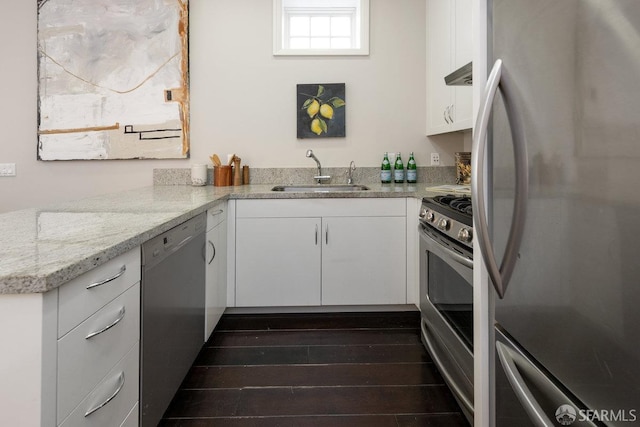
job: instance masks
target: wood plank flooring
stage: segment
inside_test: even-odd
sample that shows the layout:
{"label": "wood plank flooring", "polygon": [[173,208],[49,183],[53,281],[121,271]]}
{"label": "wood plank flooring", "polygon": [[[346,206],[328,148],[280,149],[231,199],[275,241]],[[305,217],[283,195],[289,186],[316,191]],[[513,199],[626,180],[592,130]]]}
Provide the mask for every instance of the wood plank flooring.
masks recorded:
{"label": "wood plank flooring", "polygon": [[166,427],[197,427],[212,426],[247,427],[306,426],[357,427],[456,427],[469,425],[420,341],[419,312],[397,312],[393,313],[346,313],[255,315],[224,315],[210,339],[205,345],[166,412],[160,425]]}

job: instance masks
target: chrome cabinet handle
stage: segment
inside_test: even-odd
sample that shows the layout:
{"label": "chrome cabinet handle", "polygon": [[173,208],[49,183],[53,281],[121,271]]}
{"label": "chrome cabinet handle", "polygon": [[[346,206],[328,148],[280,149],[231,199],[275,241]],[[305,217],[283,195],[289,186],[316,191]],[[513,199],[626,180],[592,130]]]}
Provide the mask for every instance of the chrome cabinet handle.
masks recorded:
{"label": "chrome cabinet handle", "polygon": [[107,279],[91,284],[86,287],[87,290],[95,288],[103,285],[115,280],[124,274],[126,270],[126,265],[123,265],[120,269],[118,273],[117,273],[113,276]]}
{"label": "chrome cabinet handle", "polygon": [[454,123],[454,119],[452,118],[452,114],[454,106],[455,105],[450,105],[448,109],[448,117],[450,121],[450,123]]}
{"label": "chrome cabinet handle", "polygon": [[421,327],[427,348],[436,365],[443,376],[451,386],[453,392],[461,401],[469,413],[474,414],[474,408],[472,403],[462,391],[457,383],[453,379],[450,373],[446,370],[433,346],[433,344],[427,330],[425,322],[421,320]]}
{"label": "chrome cabinet handle", "polygon": [[447,117],[447,113],[448,107],[443,110],[443,115],[444,119],[447,124],[451,124],[450,123]]}
{"label": "chrome cabinet handle", "polygon": [[315,244],[317,247],[318,243],[318,226],[316,223],[315,228]]}
{"label": "chrome cabinet handle", "polygon": [[[523,128],[519,117],[512,103],[511,89],[509,76],[503,68],[502,62],[499,58],[495,63],[487,81],[483,97],[481,101],[473,137],[472,182],[472,193],[473,213],[478,241],[484,262],[499,298],[503,298],[516,264],[521,243],[526,219],[526,208],[528,196],[528,159]],[[499,268],[489,235],[489,228],[486,214],[484,182],[485,174],[486,140],[492,104],[499,86],[501,91],[511,131],[514,149],[514,158],[516,177],[513,215],[504,256]]]}
{"label": "chrome cabinet handle", "polygon": [[96,331],[90,333],[84,338],[86,339],[90,339],[100,334],[101,334],[110,329],[116,325],[121,321],[122,321],[125,315],[125,308],[124,306],[120,309],[118,318],[110,324]]}
{"label": "chrome cabinet handle", "polygon": [[329,230],[328,223],[325,230],[325,244],[328,245],[328,238]]}
{"label": "chrome cabinet handle", "polygon": [[207,262],[207,264],[211,264],[214,259],[216,255],[216,248],[214,244],[211,240],[208,240],[208,243],[211,245],[213,252],[211,259]]}
{"label": "chrome cabinet handle", "polygon": [[221,214],[225,211],[221,209],[218,210],[214,211],[215,212],[210,212],[211,217],[212,216],[216,216]]}
{"label": "chrome cabinet handle", "polygon": [[124,372],[119,373],[118,383],[116,389],[104,402],[100,404],[95,406],[87,411],[84,416],[87,417],[92,414],[106,405],[117,396],[122,389],[125,383],[125,377]]}

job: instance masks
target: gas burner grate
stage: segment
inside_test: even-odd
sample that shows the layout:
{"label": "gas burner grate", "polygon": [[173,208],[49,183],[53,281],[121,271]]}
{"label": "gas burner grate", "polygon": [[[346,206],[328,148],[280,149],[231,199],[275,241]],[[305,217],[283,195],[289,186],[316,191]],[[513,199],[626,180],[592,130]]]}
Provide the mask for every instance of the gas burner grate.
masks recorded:
{"label": "gas burner grate", "polygon": [[471,198],[466,196],[450,195],[440,195],[434,197],[433,200],[442,205],[468,215],[472,215],[472,205]]}

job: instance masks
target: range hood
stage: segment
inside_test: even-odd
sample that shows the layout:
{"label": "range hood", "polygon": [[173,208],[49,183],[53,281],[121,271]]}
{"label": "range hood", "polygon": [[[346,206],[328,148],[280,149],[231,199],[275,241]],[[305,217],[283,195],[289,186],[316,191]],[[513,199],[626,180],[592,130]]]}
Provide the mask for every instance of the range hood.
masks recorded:
{"label": "range hood", "polygon": [[445,84],[451,86],[463,86],[472,85],[472,62],[469,63],[454,71],[448,75],[444,77]]}

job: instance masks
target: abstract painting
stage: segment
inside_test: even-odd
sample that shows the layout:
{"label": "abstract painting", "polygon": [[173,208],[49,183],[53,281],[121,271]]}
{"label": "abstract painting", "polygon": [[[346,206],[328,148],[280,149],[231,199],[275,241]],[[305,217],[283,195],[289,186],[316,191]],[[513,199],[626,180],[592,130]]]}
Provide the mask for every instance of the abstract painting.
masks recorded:
{"label": "abstract painting", "polygon": [[297,84],[297,139],[311,138],[345,137],[346,133],[345,124],[345,84]]}
{"label": "abstract painting", "polygon": [[145,159],[189,158],[188,27],[188,0],[38,0],[38,160]]}

